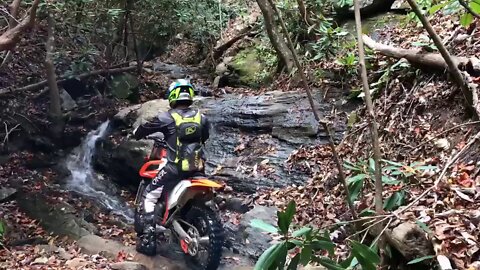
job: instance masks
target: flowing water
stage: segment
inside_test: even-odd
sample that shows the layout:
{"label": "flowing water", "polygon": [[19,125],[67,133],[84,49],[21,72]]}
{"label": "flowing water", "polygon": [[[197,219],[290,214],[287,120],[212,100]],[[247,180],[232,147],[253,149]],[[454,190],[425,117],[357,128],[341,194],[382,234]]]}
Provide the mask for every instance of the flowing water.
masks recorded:
{"label": "flowing water", "polygon": [[132,222],[133,213],[130,207],[115,192],[112,187],[107,185],[103,177],[95,172],[92,165],[92,159],[95,152],[95,147],[97,140],[105,136],[108,130],[109,124],[109,120],[100,125],[97,129],[90,132],[85,138],[80,146],[78,147],[71,153],[66,162],[67,168],[70,171],[71,175],[67,182],[67,186],[69,189],[82,195],[93,199],[97,202],[117,215],[124,218],[128,222]]}

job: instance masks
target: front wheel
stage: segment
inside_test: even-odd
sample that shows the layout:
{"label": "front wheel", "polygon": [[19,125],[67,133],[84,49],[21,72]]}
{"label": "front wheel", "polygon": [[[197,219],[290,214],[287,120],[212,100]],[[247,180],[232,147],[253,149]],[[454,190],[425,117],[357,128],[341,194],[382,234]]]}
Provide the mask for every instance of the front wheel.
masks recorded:
{"label": "front wheel", "polygon": [[144,229],[143,218],[143,200],[145,196],[145,190],[147,186],[146,180],[142,180],[139,185],[136,196],[135,200],[135,204],[134,225],[134,229],[137,234],[138,234],[142,233]]}
{"label": "front wheel", "polygon": [[185,228],[188,234],[197,241],[198,244],[193,256],[187,254],[187,261],[191,268],[201,270],[216,270],[220,263],[223,243],[224,241],[223,228],[219,219],[215,212],[210,208],[204,205],[193,205],[185,216],[185,221],[194,227]]}

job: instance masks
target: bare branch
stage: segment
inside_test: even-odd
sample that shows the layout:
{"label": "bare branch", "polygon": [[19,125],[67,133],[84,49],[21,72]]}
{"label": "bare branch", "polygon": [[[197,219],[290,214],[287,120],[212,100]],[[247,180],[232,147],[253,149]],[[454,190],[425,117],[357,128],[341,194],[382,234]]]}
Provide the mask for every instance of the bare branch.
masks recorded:
{"label": "bare branch", "polygon": [[21,5],[21,0],[14,0],[10,6],[10,14],[11,16],[9,22],[9,27],[11,28],[15,27],[18,23],[17,19],[19,11],[20,3]]}
{"label": "bare branch", "polygon": [[36,16],[36,12],[40,2],[40,0],[34,0],[33,4],[29,11],[27,16],[22,19],[19,24],[12,28],[8,30],[0,36],[0,51],[8,50],[14,47],[19,40],[22,33],[24,32],[34,24]]}

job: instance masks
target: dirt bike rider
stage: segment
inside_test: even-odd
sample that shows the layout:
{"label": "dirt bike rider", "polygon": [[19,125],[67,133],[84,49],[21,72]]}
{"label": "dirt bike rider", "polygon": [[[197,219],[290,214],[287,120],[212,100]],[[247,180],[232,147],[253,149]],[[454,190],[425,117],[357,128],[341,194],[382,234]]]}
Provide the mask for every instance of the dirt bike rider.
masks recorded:
{"label": "dirt bike rider", "polygon": [[163,214],[169,192],[175,187],[178,182],[189,177],[200,176],[204,175],[204,168],[203,145],[208,138],[210,125],[206,117],[197,110],[190,107],[193,103],[194,91],[194,87],[186,80],[181,79],[175,81],[170,85],[167,95],[171,109],[167,112],[163,112],[136,129],[133,135],[137,140],[145,137],[153,133],[160,132],[164,134],[167,147],[167,164],[157,175],[147,187],[145,193],[146,194],[143,205],[144,214],[142,220],[136,221],[142,223],[143,231],[137,232],[140,241],[137,241],[137,251],[152,256],[156,254],[156,235],[155,230],[156,226],[155,207],[158,201],[161,203],[161,213]]}

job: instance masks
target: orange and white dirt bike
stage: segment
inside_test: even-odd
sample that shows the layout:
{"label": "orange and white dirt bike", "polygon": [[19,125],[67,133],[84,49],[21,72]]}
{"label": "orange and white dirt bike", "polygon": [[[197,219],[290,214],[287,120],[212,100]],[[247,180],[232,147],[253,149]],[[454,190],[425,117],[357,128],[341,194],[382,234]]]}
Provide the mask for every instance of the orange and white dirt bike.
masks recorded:
{"label": "orange and white dirt bike", "polygon": [[[187,262],[192,269],[207,270],[216,270],[219,265],[221,257],[224,236],[223,231],[223,227],[218,216],[213,209],[213,205],[214,190],[223,187],[222,185],[203,177],[181,180],[170,193],[167,200],[164,213],[156,213],[157,217],[157,238],[159,242],[179,243],[181,249],[186,256]],[[141,168],[139,173],[142,179],[139,185],[135,201],[135,222],[136,229],[142,225],[136,222],[140,220],[143,212],[143,203],[145,196],[145,189],[149,183],[166,164],[166,145],[162,135],[158,136],[154,134],[146,138],[154,140],[154,146],[149,157],[146,157],[146,162]]]}

